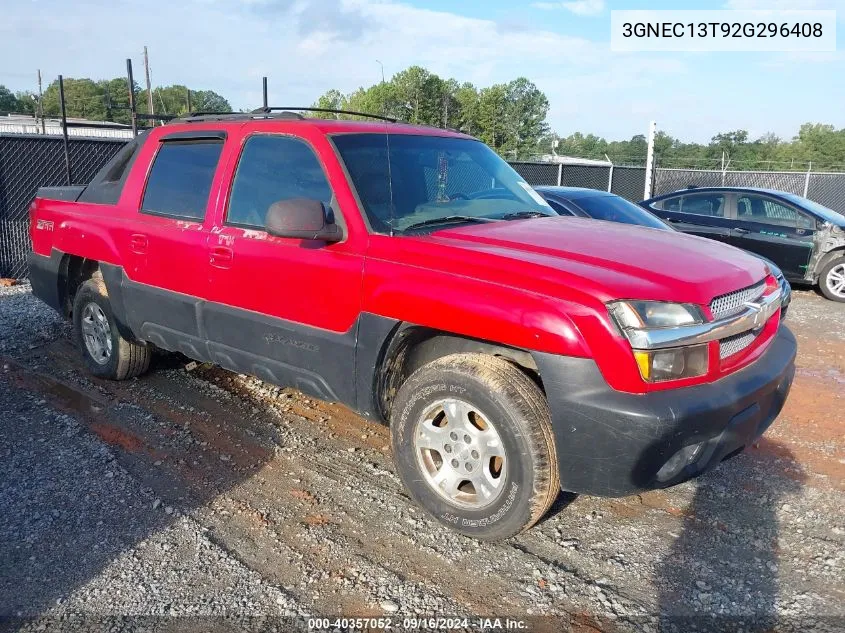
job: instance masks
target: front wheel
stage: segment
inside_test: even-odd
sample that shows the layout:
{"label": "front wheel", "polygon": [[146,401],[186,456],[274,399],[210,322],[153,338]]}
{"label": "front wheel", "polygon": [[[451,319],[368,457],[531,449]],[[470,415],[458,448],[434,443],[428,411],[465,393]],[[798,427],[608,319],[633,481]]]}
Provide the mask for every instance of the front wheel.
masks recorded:
{"label": "front wheel", "polygon": [[392,408],[391,433],[394,456],[400,477],[414,499],[437,520],[463,534],[485,540],[505,539],[529,528],[544,515],[560,491],[557,461],[546,399],[535,383],[519,369],[504,359],[481,354],[454,354],[434,361],[417,370],[399,389]]}
{"label": "front wheel", "polygon": [[819,279],[819,286],[821,291],[828,299],[839,302],[845,302],[845,256],[835,258],[822,269]]}

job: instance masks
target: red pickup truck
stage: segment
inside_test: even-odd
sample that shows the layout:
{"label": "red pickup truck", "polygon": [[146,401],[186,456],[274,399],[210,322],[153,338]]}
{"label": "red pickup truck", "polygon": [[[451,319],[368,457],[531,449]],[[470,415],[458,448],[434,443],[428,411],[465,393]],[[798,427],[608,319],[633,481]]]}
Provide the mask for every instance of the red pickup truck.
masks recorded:
{"label": "red pickup truck", "polygon": [[779,286],[763,262],[723,244],[655,230],[560,216],[485,144],[458,132],[392,123],[314,119],[270,110],[259,113],[191,117],[157,128],[131,142],[85,187],[42,189],[31,207],[30,278],[34,294],[73,320],[74,334],[89,370],[97,376],[123,380],[146,371],[155,346],[337,402],[390,425],[396,468],[412,496],[437,519],[464,534],[487,539],[508,538],[537,522],[562,490],[614,497],[675,484],[702,473],[741,451],[767,429],[784,405],[794,374],[795,338],[779,320]]}

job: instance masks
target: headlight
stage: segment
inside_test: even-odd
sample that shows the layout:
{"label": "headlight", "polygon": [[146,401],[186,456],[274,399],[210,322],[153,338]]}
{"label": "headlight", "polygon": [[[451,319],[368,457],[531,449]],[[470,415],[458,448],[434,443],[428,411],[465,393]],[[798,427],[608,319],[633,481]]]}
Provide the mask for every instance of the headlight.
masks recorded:
{"label": "headlight", "polygon": [[618,325],[623,331],[629,329],[646,329],[683,326],[704,323],[704,318],[698,307],[692,304],[684,304],[648,301],[619,301],[608,304],[609,311]]}
{"label": "headlight", "polygon": [[[705,323],[705,317],[697,305],[647,301],[618,301],[608,304],[609,313],[624,335],[631,341],[638,341],[637,332],[660,329],[668,329]],[[653,382],[682,379],[704,375],[708,372],[709,356],[709,348],[707,344],[652,350],[633,349],[633,353],[643,380]]]}

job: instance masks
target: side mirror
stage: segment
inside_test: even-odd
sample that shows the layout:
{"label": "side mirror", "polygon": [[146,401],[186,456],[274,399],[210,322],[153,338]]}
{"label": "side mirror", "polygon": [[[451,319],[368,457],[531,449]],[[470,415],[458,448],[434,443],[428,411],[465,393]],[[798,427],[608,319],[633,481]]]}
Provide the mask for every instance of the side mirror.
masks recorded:
{"label": "side mirror", "polygon": [[331,210],[327,210],[322,201],[300,198],[287,200],[277,201],[269,207],[266,217],[265,225],[267,233],[274,236],[331,242],[339,242],[343,237],[343,233],[340,227],[335,223]]}

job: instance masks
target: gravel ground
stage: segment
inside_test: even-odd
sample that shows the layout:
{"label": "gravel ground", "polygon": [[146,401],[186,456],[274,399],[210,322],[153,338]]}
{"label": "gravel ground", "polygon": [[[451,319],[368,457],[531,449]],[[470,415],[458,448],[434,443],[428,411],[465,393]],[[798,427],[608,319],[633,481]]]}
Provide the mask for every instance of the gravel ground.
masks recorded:
{"label": "gravel ground", "polygon": [[387,430],[342,408],[205,365],[188,372],[181,357],[158,356],[149,375],[120,384],[87,377],[68,337],[68,326],[21,286],[0,289],[0,359],[0,617],[39,616],[41,621],[14,621],[27,630],[78,614],[126,631],[173,620],[121,620],[115,616],[195,616],[178,620],[212,629],[222,615],[246,627],[292,625],[291,616],[390,616],[396,622],[418,616],[494,616],[527,619],[534,630],[683,630],[745,627],[749,630],[842,630],[845,626],[845,465],[842,387],[845,382],[845,308],[807,291],[796,292],[789,320],[800,346],[796,384],[782,416],[761,443],[698,480],[670,489],[617,500],[562,495],[550,514],[533,530],[501,544],[482,544],[447,531],[421,513],[405,495],[391,464]]}

